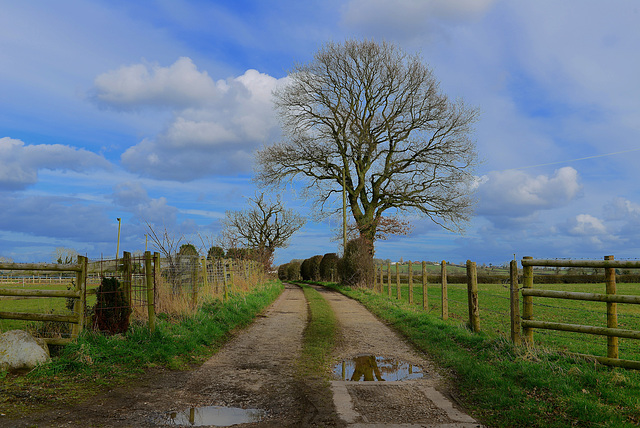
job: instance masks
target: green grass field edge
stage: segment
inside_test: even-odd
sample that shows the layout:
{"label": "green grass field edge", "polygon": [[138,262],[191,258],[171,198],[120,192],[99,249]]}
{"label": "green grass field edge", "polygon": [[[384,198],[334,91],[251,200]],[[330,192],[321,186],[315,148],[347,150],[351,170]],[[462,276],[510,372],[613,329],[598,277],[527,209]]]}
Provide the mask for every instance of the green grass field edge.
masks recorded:
{"label": "green grass field edge", "polygon": [[530,349],[515,346],[503,338],[470,332],[463,324],[444,321],[413,306],[363,289],[354,289],[334,284],[323,284],[360,302],[378,317],[386,321],[424,351],[452,376],[461,401],[473,415],[488,426],[503,427],[525,426],[530,427],[630,427],[640,424],[640,372],[602,366],[555,351],[538,348]]}

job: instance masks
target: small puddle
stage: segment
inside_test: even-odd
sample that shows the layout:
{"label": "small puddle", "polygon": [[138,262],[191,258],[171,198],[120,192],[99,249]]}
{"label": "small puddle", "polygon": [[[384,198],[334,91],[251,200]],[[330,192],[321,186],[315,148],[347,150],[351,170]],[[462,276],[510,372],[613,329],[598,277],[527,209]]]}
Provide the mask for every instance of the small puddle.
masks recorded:
{"label": "small puddle", "polygon": [[421,368],[417,366],[391,358],[370,355],[356,357],[338,364],[334,368],[333,372],[339,378],[343,380],[354,381],[401,381],[422,378],[424,375]]}
{"label": "small puddle", "polygon": [[259,422],[265,415],[265,411],[257,409],[249,409],[233,408],[217,406],[191,408],[181,412],[171,412],[166,414],[165,419],[168,425],[205,426],[214,426],[223,427],[246,423]]}

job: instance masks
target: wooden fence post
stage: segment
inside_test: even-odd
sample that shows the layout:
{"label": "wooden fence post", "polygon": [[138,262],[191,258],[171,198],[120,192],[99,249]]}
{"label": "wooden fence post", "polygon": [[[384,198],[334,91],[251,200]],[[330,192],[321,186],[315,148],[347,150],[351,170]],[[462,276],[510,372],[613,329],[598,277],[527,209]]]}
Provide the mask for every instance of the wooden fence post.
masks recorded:
{"label": "wooden fence post", "polygon": [[191,274],[192,292],[192,307],[195,308],[197,307],[198,297],[198,280],[197,282],[198,273],[196,255],[188,256],[190,259]]}
{"label": "wooden fence post", "polygon": [[448,319],[448,299],[447,282],[447,278],[446,261],[443,260],[441,263],[441,299],[442,313],[441,317],[443,321]]}
{"label": "wooden fence post", "polygon": [[517,260],[512,260],[510,263],[510,304],[511,326],[511,336],[512,342],[516,345],[521,345],[522,341],[521,336],[520,310],[519,303],[518,274]]}
{"label": "wooden fence post", "polygon": [[[616,294],[616,279],[615,268],[605,268],[605,274],[606,294]],[[606,302],[607,312],[607,328],[618,328],[617,315],[617,303],[611,302]],[[608,336],[607,339],[607,357],[617,359],[618,357],[618,337]],[[604,260],[614,260],[614,255],[604,256]]]}
{"label": "wooden fence post", "polygon": [[401,288],[400,279],[399,262],[396,262],[396,275],[397,295],[397,299],[400,300],[401,298]]}
{"label": "wooden fence post", "polygon": [[383,266],[381,263],[380,268],[379,275],[380,275],[379,279],[380,287],[380,294],[384,294],[384,290],[383,273]]}
{"label": "wooden fence post", "polygon": [[480,332],[480,326],[479,309],[478,298],[477,273],[476,263],[468,260],[466,264],[467,272],[468,301],[469,315],[469,326],[473,332]]}
{"label": "wooden fence post", "polygon": [[131,309],[132,295],[132,264],[131,253],[123,250],[122,264],[123,262],[123,272],[122,287],[125,298],[126,305]]}
{"label": "wooden fence post", "polygon": [[412,262],[408,260],[408,277],[409,297],[409,304],[413,304],[413,281],[412,266]]}
{"label": "wooden fence post", "polygon": [[424,310],[428,310],[428,304],[427,283],[427,276],[426,261],[422,261],[422,274],[423,296],[423,308]]}
{"label": "wooden fence post", "polygon": [[373,286],[372,288],[373,292],[377,292],[378,285],[377,280],[377,269],[375,265],[373,267]]}
{"label": "wooden fence post", "polygon": [[[523,311],[522,320],[533,320],[533,296],[523,296]],[[523,266],[523,288],[533,288],[533,266]],[[533,346],[533,329],[529,327],[523,327],[523,336],[525,343],[529,346]],[[525,256],[523,260],[533,259],[533,257]]]}
{"label": "wooden fence post", "polygon": [[203,256],[201,259],[202,267],[203,281],[203,285],[204,289],[208,291],[208,281],[207,258]]}
{"label": "wooden fence post", "polygon": [[392,296],[391,277],[391,264],[389,261],[387,264],[387,273],[388,293],[388,297],[391,298]]}
{"label": "wooden fence post", "polygon": [[[152,265],[151,251],[147,251],[144,253],[145,263],[145,273],[147,293],[147,301],[149,324],[149,328],[151,332],[155,332],[155,307],[154,284],[154,269]],[[160,266],[158,265],[154,267],[159,270]],[[157,258],[159,261],[159,254]]]}
{"label": "wooden fence post", "polygon": [[81,270],[76,273],[76,282],[74,290],[80,294],[80,299],[74,299],[73,311],[78,317],[78,323],[72,325],[72,338],[77,338],[82,331],[84,326],[84,322],[86,301],[86,288],[87,266],[88,262],[86,257],[82,256],[77,256],[77,263],[81,266]]}
{"label": "wooden fence post", "polygon": [[228,295],[227,276],[227,268],[226,270],[227,264],[225,259],[222,263],[223,271],[223,301],[227,301],[228,299]]}

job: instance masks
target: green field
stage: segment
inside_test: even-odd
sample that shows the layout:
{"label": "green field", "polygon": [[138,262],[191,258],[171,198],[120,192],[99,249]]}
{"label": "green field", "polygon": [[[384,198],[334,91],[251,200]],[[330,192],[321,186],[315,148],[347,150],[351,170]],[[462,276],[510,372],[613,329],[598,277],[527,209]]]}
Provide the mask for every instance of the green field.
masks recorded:
{"label": "green field", "polygon": [[[594,302],[534,297],[534,320],[606,327],[606,304],[602,302]],[[480,311],[480,326],[482,331],[490,335],[510,338],[509,290],[506,284],[478,284],[478,295]],[[547,330],[534,330],[534,342],[539,346],[579,353],[601,356],[607,356],[607,338],[602,336]],[[449,323],[468,323],[467,286],[462,284],[448,284],[449,308]],[[640,331],[640,305],[626,304],[618,304],[618,328]],[[535,287],[543,289],[595,293],[605,293],[605,284],[543,284]],[[632,339],[619,339],[619,358],[640,361],[640,344]],[[441,284],[428,284],[427,290],[429,313],[439,317],[441,313]],[[617,284],[617,295],[640,295],[640,284]],[[414,303],[421,311],[422,303],[422,284],[414,283]],[[409,290],[407,284],[401,284],[402,300],[409,302]],[[392,300],[396,295],[395,278],[392,278]],[[383,295],[387,296],[388,288],[385,282]]]}
{"label": "green field", "polygon": [[[61,314],[68,314],[72,312],[65,307],[66,302],[66,298],[24,298],[0,297],[0,312],[50,313]],[[67,290],[68,285],[60,284],[27,284],[24,286],[20,283],[11,284],[1,283],[0,288],[15,289],[54,290]],[[36,323],[32,321],[5,319],[0,318],[0,332],[3,332],[15,329],[26,329],[31,325]],[[95,294],[87,294],[87,307],[95,306],[96,298]],[[89,284],[88,291],[97,288],[98,284]]]}

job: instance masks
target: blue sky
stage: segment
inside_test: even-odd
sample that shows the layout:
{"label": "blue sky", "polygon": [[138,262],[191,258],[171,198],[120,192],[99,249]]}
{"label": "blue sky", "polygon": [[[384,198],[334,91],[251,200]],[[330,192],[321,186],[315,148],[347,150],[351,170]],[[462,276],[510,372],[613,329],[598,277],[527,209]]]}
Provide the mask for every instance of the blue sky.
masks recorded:
{"label": "blue sky", "polygon": [[[375,256],[389,259],[466,261],[500,264],[527,255],[539,258],[637,258],[640,249],[640,2],[585,0],[545,1],[470,0],[176,1],[0,1],[0,256],[20,262],[51,261],[55,247],[69,247],[92,258],[115,256],[118,218],[122,218],[121,250],[144,250],[145,221],[199,244],[216,238],[225,210],[241,210],[256,190],[251,180],[254,151],[279,140],[280,129],[271,104],[271,91],[296,63],[306,63],[323,43],[351,38],[385,40],[422,55],[440,81],[443,92],[481,110],[474,136],[482,163],[477,171],[477,206],[464,234],[453,234],[422,218],[410,218],[414,226],[411,235],[378,242]],[[285,249],[277,251],[276,263],[337,251],[336,218],[317,223],[310,220]],[[287,192],[282,195],[288,206],[309,217],[312,204]]]}

